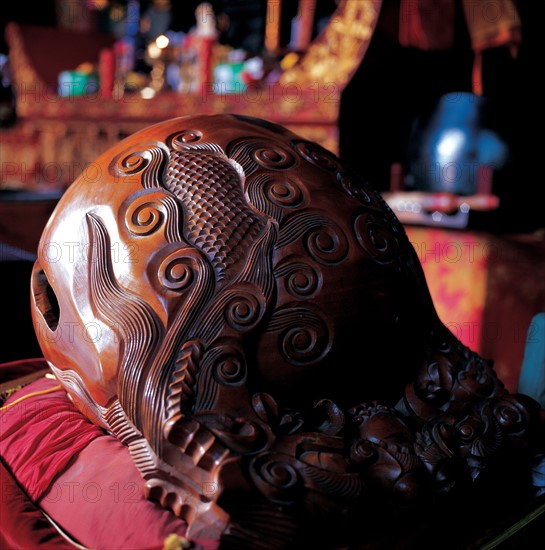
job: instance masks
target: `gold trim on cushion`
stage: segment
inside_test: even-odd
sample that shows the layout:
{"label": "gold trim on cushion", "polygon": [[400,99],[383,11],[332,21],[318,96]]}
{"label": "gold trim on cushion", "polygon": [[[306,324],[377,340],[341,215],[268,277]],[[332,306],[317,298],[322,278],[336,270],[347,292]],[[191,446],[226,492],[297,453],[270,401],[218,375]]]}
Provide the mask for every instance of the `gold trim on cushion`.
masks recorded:
{"label": "gold trim on cushion", "polygon": [[0,407],[2,407],[8,398],[24,387],[38,379],[43,377],[50,372],[49,369],[45,369],[32,373],[1,384],[0,385]]}

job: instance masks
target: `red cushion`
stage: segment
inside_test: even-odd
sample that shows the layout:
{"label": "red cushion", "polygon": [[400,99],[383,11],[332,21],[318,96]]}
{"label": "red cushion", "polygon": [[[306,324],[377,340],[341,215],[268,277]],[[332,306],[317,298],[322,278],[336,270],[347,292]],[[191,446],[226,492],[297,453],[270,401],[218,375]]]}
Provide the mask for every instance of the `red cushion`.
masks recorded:
{"label": "red cushion", "polygon": [[[92,424],[74,407],[64,391],[59,389],[45,394],[29,397],[0,413],[0,456],[25,492],[65,531],[86,547],[116,549],[162,549],[166,538],[174,533],[182,537],[186,532],[186,523],[158,505],[144,498],[142,477],[132,462],[127,448],[118,440]],[[57,381],[41,378],[18,391],[8,399],[7,404],[31,393],[51,389],[57,385]],[[193,541],[196,548],[215,550],[220,546],[216,541]],[[4,539],[15,536],[4,532]]]}
{"label": "red cushion", "polygon": [[0,548],[8,550],[15,549],[26,549],[43,548],[59,550],[74,549],[73,545],[60,536],[56,530],[47,520],[38,508],[31,502],[4,465],[0,461]]}
{"label": "red cushion", "polygon": [[[81,415],[67,397],[65,392],[60,390],[55,392],[28,398],[16,405],[3,411],[0,417],[0,452],[4,460],[31,498],[35,500],[39,499],[52,483],[54,478],[68,465],[74,455],[87,446],[90,441],[104,433],[99,427],[93,425]],[[58,385],[57,381],[44,378],[40,378],[12,395],[6,402],[8,404],[19,398],[32,392],[38,392]]]}
{"label": "red cushion", "polygon": [[[112,436],[104,435],[90,442],[77,456],[69,468],[59,475],[49,490],[39,501],[40,506],[52,517],[61,523],[68,532],[77,534],[78,540],[84,545],[91,548],[162,548],[165,538],[173,533],[184,537],[187,525],[167,510],[144,498],[142,478],[130,458],[127,448]],[[106,525],[111,527],[97,530],[97,525]]]}

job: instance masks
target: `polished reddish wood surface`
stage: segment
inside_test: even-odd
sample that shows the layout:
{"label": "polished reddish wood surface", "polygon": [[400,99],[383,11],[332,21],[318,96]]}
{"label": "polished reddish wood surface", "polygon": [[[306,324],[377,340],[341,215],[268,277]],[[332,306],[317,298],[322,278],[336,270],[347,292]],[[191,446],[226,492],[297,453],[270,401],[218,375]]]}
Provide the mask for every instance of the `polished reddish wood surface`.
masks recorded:
{"label": "polished reddish wood surface", "polygon": [[392,524],[402,515],[446,506],[442,521],[450,519],[449,505],[493,489],[508,499],[513,488],[530,493],[529,466],[534,458],[539,406],[532,399],[506,391],[489,362],[462,344],[438,318],[417,254],[404,229],[380,196],[324,147],[264,120],[230,115],[173,118],[136,133],[96,158],[99,177],[79,176],[61,198],[42,236],[32,279],[33,316],[39,341],[51,368],[83,413],[124,441],[142,474],[145,493],[189,522],[189,536],[221,539],[226,548],[272,548],[286,548],[315,534],[316,523],[329,519],[322,537],[337,545],[357,532],[363,516],[378,525]]}

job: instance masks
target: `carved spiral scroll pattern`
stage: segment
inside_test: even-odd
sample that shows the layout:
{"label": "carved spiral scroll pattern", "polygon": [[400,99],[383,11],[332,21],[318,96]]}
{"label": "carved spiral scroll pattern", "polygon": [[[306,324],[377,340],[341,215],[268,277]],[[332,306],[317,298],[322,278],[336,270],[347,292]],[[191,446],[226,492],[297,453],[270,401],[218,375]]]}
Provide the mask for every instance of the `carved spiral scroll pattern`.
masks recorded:
{"label": "carved spiral scroll pattern", "polygon": [[154,190],[149,190],[143,193],[139,192],[129,196],[126,202],[127,206],[124,215],[125,224],[130,233],[137,236],[149,236],[164,227],[165,235],[167,242],[177,242],[181,241],[180,229],[182,218],[178,205],[173,197],[163,192],[159,192]]}
{"label": "carved spiral scroll pattern", "polygon": [[278,345],[284,359],[289,363],[295,366],[307,366],[315,363],[325,356],[331,347],[334,332],[321,315],[308,307],[304,307],[296,303],[275,310],[266,330],[278,333],[279,341]]}
{"label": "carved spiral scroll pattern", "polygon": [[265,187],[264,191],[265,195],[270,201],[272,203],[283,208],[297,208],[303,205],[305,201],[305,197],[303,191],[302,183],[291,177],[287,177],[282,179],[276,179],[272,178]]}
{"label": "carved spiral scroll pattern", "polygon": [[[247,374],[247,368],[244,353],[238,341],[233,338],[219,338],[203,357],[201,367],[204,370],[209,370],[213,378],[218,384],[226,386],[240,386],[245,382]],[[199,407],[206,409],[206,405]]]}
{"label": "carved spiral scroll pattern", "polygon": [[[340,440],[313,430],[313,438],[308,440],[302,432],[279,438],[271,451],[266,451],[252,459],[248,468],[252,480],[260,492],[276,504],[305,506],[319,502],[326,508],[330,506],[336,507],[341,502],[353,502],[364,494],[364,484],[359,472],[349,470],[349,464],[340,445]],[[298,451],[289,454],[282,451],[287,449],[297,447]]]}
{"label": "carved spiral scroll pattern", "polygon": [[490,408],[488,403],[482,403],[478,411],[473,411],[459,422],[455,426],[460,438],[460,450],[472,472],[472,479],[475,479],[480,474],[481,466],[474,467],[476,463],[497,453],[502,444],[502,431],[499,425],[493,421]]}
{"label": "carved spiral scroll pattern", "polygon": [[509,394],[501,397],[493,404],[492,413],[500,426],[504,430],[510,435],[518,436],[528,429],[530,420],[527,408],[523,407],[519,400],[520,396],[517,398]]}
{"label": "carved spiral scroll pattern", "polygon": [[400,253],[400,248],[396,239],[392,232],[391,227],[386,221],[377,216],[367,213],[361,213],[356,216],[354,223],[354,231],[358,242],[374,261],[380,264],[393,264],[398,262]]}
{"label": "carved spiral scroll pattern", "polygon": [[246,191],[252,204],[260,211],[273,218],[278,221],[281,221],[285,211],[302,207],[309,202],[306,189],[302,182],[297,178],[293,176],[287,176],[283,172],[277,173],[266,172],[262,173],[257,172],[247,179],[246,184]]}
{"label": "carved spiral scroll pattern", "polygon": [[264,312],[264,305],[262,299],[255,293],[241,289],[240,288],[237,293],[230,298],[225,305],[224,312],[226,321],[228,325],[239,332],[247,331],[255,327],[261,318]]}
{"label": "carved spiral scroll pattern", "polygon": [[256,163],[265,168],[273,168],[278,170],[291,168],[294,164],[294,159],[292,153],[280,147],[261,146],[252,151],[252,157]]}
{"label": "carved spiral scroll pattern", "polygon": [[110,170],[116,177],[131,177],[141,173],[141,181],[142,187],[146,189],[160,187],[162,183],[163,173],[168,157],[168,151],[163,144],[151,144],[145,149],[126,151],[116,157],[110,165]]}
{"label": "carved spiral scroll pattern", "polygon": [[297,461],[287,456],[276,453],[263,453],[258,457],[253,459],[249,469],[252,480],[258,489],[264,494],[273,502],[285,505],[294,503],[301,498],[304,493],[304,483],[299,471],[299,465]]}
{"label": "carved spiral scroll pattern", "polygon": [[329,223],[327,226],[310,230],[306,236],[306,248],[310,255],[317,261],[323,264],[339,264],[345,260],[348,254],[348,243],[345,235],[339,227]]}
{"label": "carved spiral scroll pattern", "polygon": [[241,335],[253,329],[261,320],[266,310],[266,300],[265,296],[259,287],[249,284],[234,285],[217,296],[209,305],[203,317],[200,327],[201,334],[206,337],[206,345],[210,345],[216,337],[229,326],[229,332],[235,331],[236,334]]}
{"label": "carved spiral scroll pattern", "polygon": [[142,235],[148,235],[154,233],[164,222],[165,216],[157,204],[148,202],[138,205],[131,205],[132,207],[127,211],[126,224],[129,229],[133,234]]}
{"label": "carved spiral scroll pattern", "polygon": [[454,339],[452,333],[443,326],[440,330],[433,331],[431,337],[433,344],[424,366],[416,377],[413,384],[408,387],[403,400],[404,405],[423,421],[427,421],[452,408],[457,411],[460,402],[466,403],[468,407],[483,400],[494,398],[506,394],[502,383],[498,380],[495,372],[489,363]]}
{"label": "carved spiral scroll pattern", "polygon": [[[495,464],[502,460],[502,453],[507,449],[520,449],[525,446],[524,441],[531,429],[531,418],[536,418],[538,404],[524,396],[509,394],[498,380],[490,364],[461,344],[444,327],[431,336],[436,345],[426,362],[426,366],[418,375],[413,383],[408,385],[404,395],[396,408],[421,426],[415,437],[415,448],[418,455],[433,476],[438,488],[443,492],[453,490],[466,475],[472,482],[486,475]],[[456,465],[463,464],[463,473]]]}
{"label": "carved spiral scroll pattern", "polygon": [[337,174],[337,181],[345,193],[361,202],[365,206],[377,210],[382,210],[381,204],[377,197],[377,193],[366,184],[363,180],[352,173],[347,171],[339,171]]}
{"label": "carved spiral scroll pattern", "polygon": [[314,260],[323,265],[337,265],[346,260],[349,250],[349,246],[347,237],[341,228],[327,217],[318,212],[304,211],[295,215],[287,217],[281,225],[279,237],[276,245],[279,249],[301,238],[305,249]]}
{"label": "carved spiral scroll pattern", "polygon": [[284,286],[287,292],[295,298],[302,299],[309,299],[315,296],[322,286],[322,273],[301,258],[289,257],[275,268],[275,275],[278,280],[284,279]]}
{"label": "carved spiral scroll pattern", "polygon": [[246,382],[247,368],[244,352],[236,338],[219,338],[205,351],[199,364],[199,371],[197,377],[197,386],[196,397],[193,407],[195,411],[211,411],[217,403],[222,387],[240,387]]}
{"label": "carved spiral scroll pattern", "polygon": [[259,137],[244,137],[230,142],[226,149],[227,156],[237,162],[243,169],[247,177],[260,168],[272,170],[287,170],[292,168],[296,165],[297,160],[293,153],[280,142],[272,140],[265,140]]}
{"label": "carved spiral scroll pattern", "polygon": [[496,375],[482,359],[477,357],[471,357],[465,368],[458,371],[456,379],[455,395],[462,397],[469,396],[473,399],[478,398],[489,398],[496,394],[498,387],[498,381]]}
{"label": "carved spiral scroll pattern", "polygon": [[233,349],[228,350],[223,350],[223,353],[218,356],[215,361],[213,371],[214,378],[219,384],[229,386],[240,386],[245,382],[247,370],[243,353],[239,350]]}
{"label": "carved spiral scroll pattern", "polygon": [[195,144],[202,141],[203,135],[200,130],[192,129],[186,129],[174,133],[167,137],[167,139],[165,140],[168,147],[174,150],[181,151],[185,149],[188,144]]}
{"label": "carved spiral scroll pattern", "polygon": [[299,155],[312,164],[318,167],[331,172],[339,172],[341,169],[341,165],[336,156],[331,153],[321,146],[316,143],[302,140],[293,140],[292,145]]}
{"label": "carved spiral scroll pattern", "polygon": [[183,292],[191,288],[199,275],[202,271],[202,265],[203,259],[194,249],[188,248],[180,248],[167,256],[161,263],[158,272],[158,278],[161,284],[167,289],[178,292]]}

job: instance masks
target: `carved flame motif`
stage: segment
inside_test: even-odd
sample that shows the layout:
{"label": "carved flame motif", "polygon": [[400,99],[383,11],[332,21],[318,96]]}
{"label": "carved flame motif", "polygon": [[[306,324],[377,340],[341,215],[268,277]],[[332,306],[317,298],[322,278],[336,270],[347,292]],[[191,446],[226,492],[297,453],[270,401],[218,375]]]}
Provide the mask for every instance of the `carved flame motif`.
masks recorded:
{"label": "carved flame motif", "polygon": [[[253,548],[265,517],[274,516],[278,527],[259,548],[283,548],[317,518],[345,519],[370,500],[389,502],[404,507],[435,498],[481,477],[500,461],[506,448],[523,450],[535,414],[533,401],[507,393],[490,364],[457,341],[436,316],[419,263],[401,225],[379,195],[326,150],[269,123],[237,116],[176,118],[136,134],[100,158],[108,177],[90,191],[85,179],[77,180],[59,204],[43,240],[60,239],[68,232],[90,242],[82,259],[74,264],[38,259],[33,277],[34,317],[47,337],[40,341],[56,375],[79,404],[127,445],[144,481],[146,494],[189,522],[189,536],[220,539],[235,548]],[[105,339],[90,346],[63,340],[58,327],[87,320],[90,314],[108,330]],[[135,256],[121,263],[116,255],[118,241]]]}

